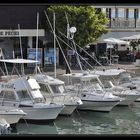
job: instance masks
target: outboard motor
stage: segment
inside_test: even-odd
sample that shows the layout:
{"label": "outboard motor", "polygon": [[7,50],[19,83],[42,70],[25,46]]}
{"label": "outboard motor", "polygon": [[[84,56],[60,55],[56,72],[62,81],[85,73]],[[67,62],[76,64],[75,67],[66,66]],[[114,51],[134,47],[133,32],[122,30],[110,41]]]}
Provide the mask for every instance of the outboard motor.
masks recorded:
{"label": "outboard motor", "polygon": [[7,123],[5,119],[1,119],[0,124],[0,134],[2,135],[6,134],[10,134],[11,133],[11,129],[10,124]]}

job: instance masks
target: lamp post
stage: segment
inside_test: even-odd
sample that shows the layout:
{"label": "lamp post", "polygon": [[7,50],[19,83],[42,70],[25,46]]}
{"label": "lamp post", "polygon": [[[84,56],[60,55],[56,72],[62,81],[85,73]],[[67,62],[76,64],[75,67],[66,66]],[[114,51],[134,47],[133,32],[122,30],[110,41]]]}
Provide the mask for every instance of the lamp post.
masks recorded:
{"label": "lamp post", "polygon": [[[76,31],[76,27],[71,27],[70,29],[70,26],[68,18],[66,11],[65,13],[67,24],[67,34],[68,44],[70,44],[69,40],[73,40],[72,41],[74,45],[74,39],[73,41],[74,34]],[[68,63],[70,63],[70,67],[71,65],[71,54],[67,54],[69,53],[68,50],[68,46],[66,50],[66,51]],[[69,74],[71,70],[70,69],[66,64],[66,75],[68,72]],[[70,59],[70,60],[69,61],[69,59]]]}
{"label": "lamp post", "polygon": [[[68,41],[71,40],[72,40],[72,41],[74,45],[74,39],[73,41],[74,35],[74,34],[76,31],[76,27],[71,27],[71,29],[68,23],[67,25],[67,35]],[[68,49],[67,52],[67,56],[68,62],[71,63],[70,60],[71,62],[71,59],[68,53]],[[70,71],[67,65],[66,67],[66,73],[70,73]]]}
{"label": "lamp post", "polygon": [[77,49],[75,45],[74,39],[74,35],[76,31],[76,27],[72,27],[69,29],[70,35],[69,33],[69,37],[72,41],[74,48],[74,49],[76,53],[76,55],[77,61],[79,65],[82,72],[83,72],[82,65],[81,65],[79,56],[77,52]]}
{"label": "lamp post", "polygon": [[74,38],[74,34],[76,31],[76,27],[73,27],[69,28],[69,39],[73,39]]}

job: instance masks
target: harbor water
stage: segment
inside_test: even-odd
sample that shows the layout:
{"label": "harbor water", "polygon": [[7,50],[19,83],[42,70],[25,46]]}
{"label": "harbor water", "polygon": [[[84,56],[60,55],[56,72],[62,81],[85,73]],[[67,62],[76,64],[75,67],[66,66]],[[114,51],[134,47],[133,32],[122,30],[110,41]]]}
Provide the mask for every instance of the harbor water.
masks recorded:
{"label": "harbor water", "polygon": [[140,103],[136,101],[135,106],[125,107],[117,107],[113,108],[111,112],[107,113],[98,112],[84,111],[76,111],[71,115],[73,116],[58,116],[58,117],[53,123],[40,125],[41,124],[36,124],[18,123],[16,132],[11,132],[15,134],[20,134],[24,135],[28,134],[37,135],[35,134],[52,135],[79,135],[88,135],[113,134],[131,134],[140,134]]}

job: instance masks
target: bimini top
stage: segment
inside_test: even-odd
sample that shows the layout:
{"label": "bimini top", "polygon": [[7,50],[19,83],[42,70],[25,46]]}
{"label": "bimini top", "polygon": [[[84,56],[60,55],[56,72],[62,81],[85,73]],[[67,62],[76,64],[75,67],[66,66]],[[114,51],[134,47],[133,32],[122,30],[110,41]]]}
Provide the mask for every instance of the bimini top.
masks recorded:
{"label": "bimini top", "polygon": [[127,70],[121,69],[109,69],[107,70],[102,70],[104,71],[99,70],[91,71],[92,74],[96,74],[102,76],[114,76],[112,75],[116,76],[114,75],[119,75],[119,74],[124,72]]}
{"label": "bimini top", "polygon": [[47,83],[51,85],[59,85],[64,84],[64,82],[60,80],[47,75],[41,74],[37,74],[33,77],[39,82],[43,82]]}
{"label": "bimini top", "polygon": [[22,64],[25,63],[37,63],[38,61],[26,59],[4,59],[0,60],[0,62],[13,63],[21,64],[20,63]]}
{"label": "bimini top", "polygon": [[87,81],[98,78],[100,76],[95,74],[94,75],[87,72],[88,73],[84,72],[86,73],[75,73],[65,74],[62,76],[67,76],[68,77],[80,79],[82,81]]}

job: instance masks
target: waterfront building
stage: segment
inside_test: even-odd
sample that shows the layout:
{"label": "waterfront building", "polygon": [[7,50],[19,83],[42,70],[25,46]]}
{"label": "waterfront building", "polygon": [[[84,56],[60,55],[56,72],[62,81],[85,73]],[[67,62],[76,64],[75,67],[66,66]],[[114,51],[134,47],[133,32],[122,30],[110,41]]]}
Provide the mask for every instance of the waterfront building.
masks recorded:
{"label": "waterfront building", "polygon": [[[46,18],[44,12],[47,9],[48,5],[38,5],[40,6],[34,5],[0,5],[0,20],[1,18],[0,25],[0,47],[4,55],[4,58],[13,58],[13,57],[17,58],[21,58],[23,53],[23,58],[35,59],[36,55],[35,56],[37,34],[38,36],[38,56],[39,64],[42,66],[46,65],[50,65],[54,63],[54,58],[53,53],[54,55],[53,48],[53,41],[51,41],[50,36],[46,31],[47,31],[46,26],[47,26],[46,22]],[[39,17],[38,34],[37,32],[37,13],[39,13]],[[57,63],[58,65],[58,61],[59,51],[57,48]],[[22,55],[21,52],[21,45],[22,47]],[[1,58],[3,54],[0,54]]]}
{"label": "waterfront building", "polygon": [[[107,18],[108,16],[109,22],[107,25],[108,32],[107,34],[103,34],[99,39],[99,41],[101,41],[108,38],[113,38],[120,39],[125,37],[129,37],[135,35],[137,35],[133,41],[136,41],[140,39],[138,36],[140,33],[140,4],[117,4],[113,3],[115,4],[94,4],[94,6],[98,12],[101,11],[105,14]],[[118,54],[122,57],[124,55],[124,51],[127,51],[128,47],[129,46],[121,45],[120,44],[118,52],[119,50],[121,53],[122,54]],[[105,42],[104,44],[98,44],[98,46],[106,46]],[[137,51],[140,52],[140,47],[137,46]],[[140,58],[140,57],[139,53],[138,53],[137,54],[137,58]],[[130,46],[131,48],[129,49],[133,50],[134,49]],[[131,41],[132,41],[132,39],[128,40]],[[125,61],[127,59],[126,57]]]}

